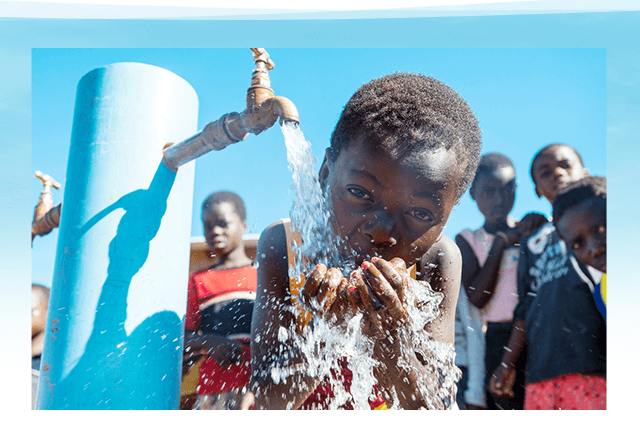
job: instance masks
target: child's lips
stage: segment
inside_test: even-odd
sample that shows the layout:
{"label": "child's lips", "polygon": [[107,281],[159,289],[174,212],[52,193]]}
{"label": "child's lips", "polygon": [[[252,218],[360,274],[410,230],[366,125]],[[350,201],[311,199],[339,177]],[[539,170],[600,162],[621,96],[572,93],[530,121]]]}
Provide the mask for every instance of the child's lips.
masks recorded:
{"label": "child's lips", "polygon": [[226,243],[226,238],[222,237],[216,237],[207,240],[207,244],[214,246],[217,246],[222,245]]}

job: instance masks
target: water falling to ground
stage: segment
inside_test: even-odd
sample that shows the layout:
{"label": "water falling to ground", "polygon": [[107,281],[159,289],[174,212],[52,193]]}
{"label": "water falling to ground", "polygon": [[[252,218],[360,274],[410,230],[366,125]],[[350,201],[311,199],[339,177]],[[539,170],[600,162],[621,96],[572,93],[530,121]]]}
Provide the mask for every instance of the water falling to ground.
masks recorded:
{"label": "water falling to ground", "polygon": [[[280,328],[279,337],[281,341],[293,338],[305,356],[309,365],[307,372],[309,376],[325,376],[330,381],[334,395],[328,409],[340,409],[346,404],[352,405],[354,409],[371,409],[368,402],[377,383],[373,369],[378,365],[372,354],[374,341],[363,334],[361,329],[362,313],[352,314],[344,326],[336,326],[324,319],[314,317],[313,325],[307,326],[300,335],[293,329]],[[298,248],[295,268],[289,270],[290,278],[308,274],[312,270],[306,268],[320,263],[341,269],[345,276],[350,275],[356,264],[351,260],[340,256],[338,247],[343,241],[333,233],[329,220],[330,215],[328,202],[322,192],[314,166],[316,158],[312,154],[310,143],[305,139],[297,124],[285,123],[282,127],[286,145],[289,167],[292,173],[294,198],[290,216],[293,225],[301,234],[303,245]],[[399,336],[406,348],[397,362],[409,371],[411,361],[415,363],[416,351],[423,358],[429,372],[419,377],[419,387],[429,409],[450,408],[455,398],[455,385],[460,373],[453,363],[454,353],[452,346],[434,341],[423,328],[439,314],[438,307],[443,298],[442,294],[434,292],[428,284],[422,281],[411,280],[406,291],[409,316],[407,325],[402,328]],[[339,376],[342,362],[345,358],[353,375],[350,393],[345,390]],[[277,381],[286,379],[294,372],[286,368],[272,369],[272,378]],[[390,393],[392,398],[399,399],[396,393]],[[399,402],[395,400],[393,409],[398,408]]]}

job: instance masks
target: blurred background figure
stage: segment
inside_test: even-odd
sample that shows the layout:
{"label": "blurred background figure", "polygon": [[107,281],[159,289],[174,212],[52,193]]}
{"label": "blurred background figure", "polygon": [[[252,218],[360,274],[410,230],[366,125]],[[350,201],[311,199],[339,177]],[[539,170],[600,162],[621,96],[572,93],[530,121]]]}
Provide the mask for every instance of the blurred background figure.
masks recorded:
{"label": "blurred background figure", "polygon": [[48,287],[36,283],[32,284],[31,297],[32,338],[31,346],[32,352],[32,410],[35,405],[35,400],[40,372],[41,358],[44,342],[46,321],[50,290]]}
{"label": "blurred background figure", "polygon": [[[524,409],[563,410],[606,409],[606,323],[594,300],[594,289],[602,273],[578,261],[556,230],[553,221],[541,226],[528,237],[522,239],[518,275],[519,302],[514,313],[514,323],[512,333],[500,365],[496,367],[491,377],[490,390],[496,396],[509,398],[514,396],[513,383],[516,364],[526,344],[527,371]],[[530,170],[536,193],[553,205],[559,193],[569,185],[587,177],[589,173],[580,155],[572,146],[557,143],[545,146],[534,156]]]}
{"label": "blurred background figure", "polygon": [[598,270],[603,273],[594,290],[594,299],[599,310],[606,321],[606,266],[607,262],[606,253],[607,249],[606,230],[606,177],[593,176],[595,177],[586,177],[566,187],[560,191],[553,204],[553,220],[559,236],[580,262]]}
{"label": "blurred background figure", "polygon": [[242,235],[246,232],[246,215],[244,203],[236,193],[221,191],[210,194],[202,205],[202,220],[205,239],[211,253],[218,259],[210,269],[194,273],[189,280],[187,311],[185,321],[185,345],[183,375],[183,386],[189,385],[193,386],[196,378],[195,397],[182,403],[181,409],[231,409],[235,407],[250,379],[250,348],[249,341],[257,278],[256,270],[246,253]]}
{"label": "blurred background figure", "polygon": [[[516,175],[514,165],[508,157],[499,153],[489,153],[482,156],[469,192],[485,220],[483,226],[475,230],[465,229],[455,237],[461,252],[463,261],[461,292],[458,301],[461,313],[467,313],[462,318],[467,321],[472,320],[474,324],[464,329],[470,344],[477,339],[472,345],[476,349],[467,351],[469,365],[467,381],[474,382],[480,374],[483,378],[481,388],[486,389],[492,371],[500,364],[504,350],[510,338],[514,310],[518,302],[517,275],[520,237],[526,236],[536,227],[548,221],[541,214],[528,214],[519,223],[509,215],[514,207],[516,190]],[[493,395],[487,396],[486,408],[491,409],[524,409],[525,355],[516,365],[517,374],[513,398],[499,398]],[[483,328],[477,317],[479,309],[486,328],[486,335],[477,335],[478,328]],[[475,405],[467,398],[468,409],[478,409],[482,396],[476,395]],[[473,369],[478,357],[484,358],[482,371]]]}

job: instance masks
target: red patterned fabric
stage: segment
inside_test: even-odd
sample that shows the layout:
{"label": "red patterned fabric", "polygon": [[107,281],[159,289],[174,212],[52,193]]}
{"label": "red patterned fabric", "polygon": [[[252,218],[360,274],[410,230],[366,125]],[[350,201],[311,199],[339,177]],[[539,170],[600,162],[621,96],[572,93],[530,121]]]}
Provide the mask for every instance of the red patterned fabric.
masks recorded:
{"label": "red patterned fabric", "polygon": [[235,292],[255,292],[257,288],[257,269],[251,266],[225,270],[209,270],[197,273],[191,276],[189,281],[187,310],[185,320],[185,328],[197,331],[200,325],[200,304],[201,304],[217,297]]}
{"label": "red patterned fabric", "polygon": [[[185,320],[185,328],[195,331],[199,331],[201,319],[200,312],[200,305],[222,295],[238,292],[255,292],[257,287],[257,269],[250,266],[226,270],[209,270],[197,273],[191,276],[189,282],[187,310]],[[207,357],[199,368],[199,380],[197,392],[199,395],[220,393],[247,386],[250,379],[250,349],[249,340],[242,340],[229,336],[235,340],[244,344],[243,349],[243,359],[241,363],[222,368],[213,358]]]}
{"label": "red patterned fabric", "polygon": [[243,347],[243,361],[238,364],[231,365],[227,368],[222,368],[213,358],[207,358],[200,367],[199,372],[200,376],[199,381],[198,394],[214,394],[221,393],[248,386],[251,374],[250,359],[250,347],[248,344]]}
{"label": "red patterned fabric", "polygon": [[524,408],[526,410],[606,410],[606,377],[589,375],[575,374],[569,374],[551,379],[525,385],[526,389]]}
{"label": "red patterned fabric", "polygon": [[[327,379],[317,386],[316,390],[308,397],[299,409],[306,410],[323,410],[328,409],[330,403],[334,395],[331,385]],[[350,393],[351,384],[353,373],[347,366],[347,362],[344,358],[340,363],[341,367],[340,374],[340,378],[346,391]],[[384,398],[378,394],[377,386],[374,386],[375,397],[369,400],[370,409],[386,409],[381,407],[386,404]],[[352,404],[349,402],[341,408],[348,410],[354,409]],[[335,379],[338,371],[332,370],[332,375]]]}

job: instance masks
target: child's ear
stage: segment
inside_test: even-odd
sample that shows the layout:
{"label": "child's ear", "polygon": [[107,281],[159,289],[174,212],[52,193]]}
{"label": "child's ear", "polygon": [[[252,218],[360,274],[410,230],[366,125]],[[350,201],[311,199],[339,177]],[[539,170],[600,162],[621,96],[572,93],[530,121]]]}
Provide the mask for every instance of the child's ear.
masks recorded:
{"label": "child's ear", "polygon": [[475,186],[473,185],[471,185],[469,189],[469,194],[474,201],[476,201],[475,192]]}
{"label": "child's ear", "polygon": [[325,191],[326,187],[327,180],[329,176],[329,166],[330,168],[328,157],[329,148],[327,148],[325,152],[325,154],[319,173],[319,181],[321,188],[323,192]]}
{"label": "child's ear", "polygon": [[583,178],[588,176],[590,175],[589,170],[588,168],[583,168]]}

